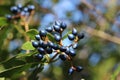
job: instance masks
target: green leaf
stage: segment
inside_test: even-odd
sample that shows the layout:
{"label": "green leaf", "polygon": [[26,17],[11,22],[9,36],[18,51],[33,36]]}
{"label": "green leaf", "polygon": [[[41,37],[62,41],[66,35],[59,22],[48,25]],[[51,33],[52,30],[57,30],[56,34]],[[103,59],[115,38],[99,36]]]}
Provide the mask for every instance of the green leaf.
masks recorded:
{"label": "green leaf", "polygon": [[35,34],[36,36],[39,32],[35,29],[31,29],[25,33],[32,39],[35,39]]}
{"label": "green leaf", "polygon": [[0,72],[0,77],[10,77],[14,76],[14,75],[19,73],[25,70],[26,70],[31,67],[33,63],[29,64],[25,64],[13,67],[10,68]]}
{"label": "green leaf", "polygon": [[31,42],[29,41],[25,42],[22,46],[22,49],[25,50],[34,50],[36,48],[33,47]]}
{"label": "green leaf", "polygon": [[0,27],[6,26],[7,25],[6,18],[4,17],[0,17]]}

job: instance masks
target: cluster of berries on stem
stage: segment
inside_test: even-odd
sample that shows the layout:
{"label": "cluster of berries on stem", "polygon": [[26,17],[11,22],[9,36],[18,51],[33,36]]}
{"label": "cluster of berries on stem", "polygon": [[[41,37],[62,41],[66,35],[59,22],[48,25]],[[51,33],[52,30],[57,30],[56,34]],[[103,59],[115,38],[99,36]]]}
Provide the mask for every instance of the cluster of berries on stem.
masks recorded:
{"label": "cluster of berries on stem", "polygon": [[[47,27],[46,29],[42,30],[40,30],[38,35],[35,35],[35,39],[37,40],[32,41],[32,43],[33,47],[37,49],[38,53],[39,54],[35,54],[35,56],[38,60],[42,60],[43,59],[45,55],[53,55],[50,59],[48,63],[52,62],[53,61],[57,58],[59,58],[63,61],[69,61],[71,66],[69,70],[68,69],[68,74],[70,75],[75,71],[80,72],[83,68],[80,66],[73,66],[73,61],[72,63],[74,56],[75,58],[76,52],[75,50],[78,46],[78,41],[84,38],[84,34],[82,33],[78,33],[78,32],[74,27],[72,30],[70,34],[67,34],[67,38],[71,41],[73,42],[69,45],[65,46],[63,42],[63,32],[66,28],[67,26],[64,22],[54,21],[56,22],[52,25],[54,26]],[[52,40],[49,38],[49,34],[52,35],[54,40]]]}
{"label": "cluster of berries on stem", "polygon": [[28,17],[34,13],[35,6],[34,5],[22,6],[21,4],[17,4],[19,5],[13,6],[11,7],[10,10],[12,14],[10,15],[11,14],[6,15],[7,20],[10,20],[8,21],[13,20],[18,20],[23,17]]}

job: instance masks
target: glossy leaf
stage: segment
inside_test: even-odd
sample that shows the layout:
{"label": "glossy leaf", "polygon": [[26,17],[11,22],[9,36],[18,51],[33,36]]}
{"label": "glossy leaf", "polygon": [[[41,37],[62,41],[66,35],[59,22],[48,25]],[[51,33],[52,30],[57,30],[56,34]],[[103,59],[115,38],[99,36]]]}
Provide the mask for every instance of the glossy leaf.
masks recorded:
{"label": "glossy leaf", "polygon": [[36,48],[33,47],[31,42],[29,41],[25,42],[22,46],[22,49],[25,50],[34,50]]}

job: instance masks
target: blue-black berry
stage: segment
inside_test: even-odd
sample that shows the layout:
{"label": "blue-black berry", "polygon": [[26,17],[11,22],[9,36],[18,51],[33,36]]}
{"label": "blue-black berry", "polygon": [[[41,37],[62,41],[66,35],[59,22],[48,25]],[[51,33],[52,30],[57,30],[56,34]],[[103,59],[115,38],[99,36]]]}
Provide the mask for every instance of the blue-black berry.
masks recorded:
{"label": "blue-black berry", "polygon": [[7,20],[11,20],[12,18],[12,16],[10,15],[6,15]]}
{"label": "blue-black berry", "polygon": [[35,9],[35,6],[33,5],[29,5],[28,8],[29,13],[30,12]]}
{"label": "blue-black berry", "polygon": [[55,33],[54,37],[56,41],[60,41],[61,39],[60,35],[56,34]]}
{"label": "blue-black berry", "polygon": [[74,50],[70,50],[69,53],[70,56],[74,57],[76,54]]}
{"label": "blue-black berry", "polygon": [[39,43],[35,41],[33,42],[32,43],[33,47],[37,48],[38,46],[39,48]]}
{"label": "blue-black berry", "polygon": [[74,49],[78,48],[78,43],[74,43],[76,44],[73,44],[72,48],[73,46],[73,50]]}
{"label": "blue-black berry", "polygon": [[22,6],[23,8],[22,4],[19,4],[17,5],[18,9],[22,10]]}
{"label": "blue-black berry", "polygon": [[64,54],[60,54],[59,57],[61,60],[65,61],[67,58],[68,57]]}
{"label": "blue-black berry", "polygon": [[53,28],[52,27],[48,27],[47,26],[46,31],[51,32],[53,31]]}
{"label": "blue-black berry", "polygon": [[18,7],[16,6],[12,6],[14,7],[10,7],[12,8],[10,9],[13,14],[17,14],[19,11]]}
{"label": "blue-black berry", "polygon": [[35,35],[35,39],[37,40],[40,40],[40,35]]}
{"label": "blue-black berry", "polygon": [[68,37],[69,40],[74,40],[75,38],[76,37],[72,34],[69,34]]}
{"label": "blue-black berry", "polygon": [[77,31],[74,27],[72,30],[72,33],[73,35],[77,35]]}
{"label": "blue-black berry", "polygon": [[72,67],[68,70],[68,74],[71,75],[73,74],[74,70]]}
{"label": "blue-black berry", "polygon": [[46,52],[49,54],[53,53],[52,52],[52,48],[51,47],[47,47],[49,48],[46,48]]}
{"label": "blue-black berry", "polygon": [[61,46],[60,49],[61,52],[65,52],[67,49],[65,46]]}
{"label": "blue-black berry", "polygon": [[45,49],[46,47],[47,49],[48,43],[47,42],[43,42],[41,46],[41,47]]}
{"label": "blue-black berry", "polygon": [[41,37],[48,35],[46,34],[48,33],[44,30],[40,30],[39,33]]}
{"label": "blue-black berry", "polygon": [[43,57],[43,55],[41,54],[36,54],[35,57],[36,59],[41,60]]}
{"label": "blue-black berry", "polygon": [[56,25],[53,26],[53,27],[56,32],[60,32],[61,30],[60,31],[60,26]]}
{"label": "blue-black berry", "polygon": [[80,33],[76,36],[78,36],[78,39],[83,39],[84,37],[84,33]]}
{"label": "blue-black berry", "polygon": [[68,26],[63,22],[61,22],[60,26],[63,30],[64,29]]}
{"label": "blue-black berry", "polygon": [[46,51],[42,48],[38,48],[38,51],[40,54],[44,54],[45,52]]}
{"label": "blue-black berry", "polygon": [[83,67],[79,66],[77,66],[76,69],[77,72],[81,72],[83,69]]}

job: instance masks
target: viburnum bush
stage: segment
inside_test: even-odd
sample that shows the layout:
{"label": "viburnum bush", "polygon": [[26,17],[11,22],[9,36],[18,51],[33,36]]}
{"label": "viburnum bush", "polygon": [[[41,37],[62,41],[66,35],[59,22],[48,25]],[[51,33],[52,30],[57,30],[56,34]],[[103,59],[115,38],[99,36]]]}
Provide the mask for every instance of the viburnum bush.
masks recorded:
{"label": "viburnum bush", "polygon": [[[19,38],[24,38],[24,43],[22,44],[20,53],[15,55],[11,55],[12,57],[6,60],[1,62],[3,68],[4,68],[0,73],[0,77],[13,78],[19,78],[19,76],[23,75],[24,71],[26,74],[31,68],[32,72],[32,73],[27,75],[31,77],[28,77],[29,80],[36,80],[37,78],[37,74],[43,70],[45,64],[50,64],[58,61],[59,60],[66,61],[68,62],[70,66],[68,70],[68,75],[72,75],[74,71],[79,72],[83,71],[83,67],[79,65],[74,65],[73,60],[77,54],[76,50],[78,47],[80,40],[84,38],[84,33],[78,32],[77,29],[74,28],[70,30],[67,29],[67,24],[62,21],[57,21],[53,22],[53,25],[51,25],[48,27],[44,27],[44,28],[39,30],[31,28],[30,30],[29,27],[29,22],[31,18],[34,14],[35,10],[35,6],[33,5],[23,6],[20,4],[11,7],[10,10],[12,14],[7,14],[4,22],[8,23],[5,25],[13,24],[10,26],[15,27],[15,29],[23,36]],[[65,45],[65,39],[68,39],[70,42],[70,44]],[[69,31],[66,33],[64,33],[64,31]],[[16,77],[13,75],[17,75]],[[24,29],[21,28],[24,27]],[[17,26],[18,25],[20,26]]]}

